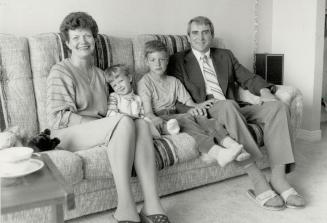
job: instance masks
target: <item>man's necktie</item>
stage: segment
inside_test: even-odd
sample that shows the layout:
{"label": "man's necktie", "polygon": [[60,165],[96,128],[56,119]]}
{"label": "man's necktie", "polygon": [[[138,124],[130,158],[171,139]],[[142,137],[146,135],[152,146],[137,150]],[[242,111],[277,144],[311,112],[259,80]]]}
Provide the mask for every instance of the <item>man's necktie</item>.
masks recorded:
{"label": "man's necktie", "polygon": [[206,86],[214,97],[215,98],[219,100],[226,100],[221,88],[219,85],[217,77],[213,67],[211,67],[208,61],[208,59],[206,55],[205,55],[201,58],[203,69],[203,74],[206,80]]}

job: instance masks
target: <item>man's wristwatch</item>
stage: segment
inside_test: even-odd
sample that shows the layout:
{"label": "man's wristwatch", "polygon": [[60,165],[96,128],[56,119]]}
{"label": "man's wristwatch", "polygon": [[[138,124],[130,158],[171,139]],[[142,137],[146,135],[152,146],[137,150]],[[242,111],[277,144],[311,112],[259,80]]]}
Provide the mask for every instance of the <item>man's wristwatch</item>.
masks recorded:
{"label": "man's wristwatch", "polygon": [[277,86],[275,85],[270,85],[272,86],[267,87],[273,95],[274,94],[275,94],[277,90]]}

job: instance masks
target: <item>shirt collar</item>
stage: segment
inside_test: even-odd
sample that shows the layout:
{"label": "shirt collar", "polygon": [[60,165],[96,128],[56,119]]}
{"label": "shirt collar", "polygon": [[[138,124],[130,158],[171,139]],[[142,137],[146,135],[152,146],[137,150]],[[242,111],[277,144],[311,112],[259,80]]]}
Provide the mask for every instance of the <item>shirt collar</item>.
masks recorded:
{"label": "shirt collar", "polygon": [[[192,51],[198,61],[201,61],[201,59],[203,56],[203,54],[198,51],[194,49],[192,49]],[[204,55],[208,56],[207,57],[207,58],[211,58],[210,55],[210,48]]]}
{"label": "shirt collar", "polygon": [[122,97],[128,100],[130,100],[134,99],[135,94],[134,94],[133,90],[128,94],[122,96]]}

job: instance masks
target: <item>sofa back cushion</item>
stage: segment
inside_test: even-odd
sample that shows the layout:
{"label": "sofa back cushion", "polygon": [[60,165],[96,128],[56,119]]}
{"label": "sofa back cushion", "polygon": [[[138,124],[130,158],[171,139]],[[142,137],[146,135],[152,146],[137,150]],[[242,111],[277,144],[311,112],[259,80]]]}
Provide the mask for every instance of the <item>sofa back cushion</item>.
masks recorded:
{"label": "sofa back cushion", "polygon": [[34,135],[39,131],[36,113],[35,99],[33,87],[29,53],[28,42],[26,38],[22,37],[16,37],[12,35],[0,34],[0,94],[1,108],[2,112],[0,112],[2,122],[1,123],[1,127],[2,131],[6,127],[17,125],[26,130],[26,133],[30,136]]}
{"label": "sofa back cushion", "polygon": [[[39,123],[39,128],[42,130],[47,128],[46,109],[46,80],[53,65],[70,56],[70,52],[63,40],[61,35],[56,33],[46,33],[30,37],[29,40],[31,66],[33,77],[33,81],[35,93],[37,112]],[[111,37],[101,34],[99,34],[96,39],[94,58],[95,65],[102,69],[106,69],[108,66],[119,63],[125,63],[130,69],[132,73],[134,69],[134,64],[132,52],[132,44],[131,39]]]}
{"label": "sofa back cushion", "polygon": [[[132,39],[133,43],[134,62],[135,66],[135,70],[136,74],[135,81],[136,82],[142,78],[143,74],[144,74],[149,71],[148,70],[147,66],[145,64],[144,51],[145,43],[148,41],[155,40],[159,40],[161,41],[167,46],[169,54],[170,55],[190,48],[190,44],[188,40],[186,35],[161,35],[147,34],[143,34],[137,36]],[[217,38],[215,38],[212,45],[214,47],[224,48],[224,45],[221,39]]]}

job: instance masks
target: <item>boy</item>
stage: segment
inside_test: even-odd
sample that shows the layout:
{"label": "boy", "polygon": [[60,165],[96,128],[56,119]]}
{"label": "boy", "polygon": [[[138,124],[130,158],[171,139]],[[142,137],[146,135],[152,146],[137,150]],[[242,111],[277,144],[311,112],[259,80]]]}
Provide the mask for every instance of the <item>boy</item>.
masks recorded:
{"label": "boy", "polygon": [[131,84],[132,78],[129,74],[128,68],[123,65],[119,64],[110,67],[106,69],[105,74],[105,78],[107,83],[113,88],[114,92],[109,95],[109,100],[107,116],[112,116],[118,113],[124,114],[130,116],[134,118],[143,118],[150,123],[150,127],[154,138],[161,138],[160,134],[178,134],[179,130],[178,122],[173,119],[170,120],[166,123],[164,128],[159,133],[157,129],[152,125],[150,120],[144,117],[144,110],[141,99],[139,96],[134,93]]}
{"label": "boy", "polygon": [[[207,154],[216,160],[221,167],[223,167],[234,160],[241,161],[249,158],[251,155],[243,150],[243,146],[239,144],[230,137],[224,127],[220,125],[214,120],[199,116],[195,117],[190,114],[197,113],[198,109],[205,108],[208,103],[198,104],[194,103],[191,97],[179,80],[174,77],[165,74],[168,62],[168,52],[166,46],[160,41],[154,40],[145,43],[145,60],[146,64],[149,68],[149,72],[142,77],[137,86],[138,92],[143,102],[145,114],[153,123],[156,127],[161,128],[162,124],[166,120],[172,118],[177,119],[182,131],[187,133],[193,137],[199,146],[200,152]],[[175,105],[177,101],[193,108],[187,114],[176,114],[176,110]],[[226,148],[219,147],[218,143],[225,147]]]}

